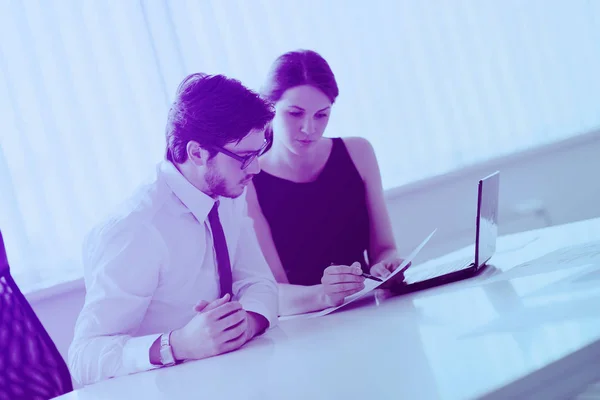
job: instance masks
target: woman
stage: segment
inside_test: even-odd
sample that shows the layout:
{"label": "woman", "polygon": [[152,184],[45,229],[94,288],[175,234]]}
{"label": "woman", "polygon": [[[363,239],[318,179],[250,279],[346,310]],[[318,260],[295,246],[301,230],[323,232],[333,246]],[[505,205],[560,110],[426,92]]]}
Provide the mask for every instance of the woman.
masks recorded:
{"label": "woman", "polygon": [[275,60],[261,94],[275,105],[276,114],[268,133],[273,138],[272,146],[260,159],[261,172],[255,176],[247,192],[249,214],[253,219],[259,243],[279,285],[280,295],[280,315],[289,315],[318,310],[344,303],[344,298],[364,288],[363,271],[383,278],[388,275],[403,261],[398,257],[389,216],[385,205],[379,169],[373,148],[367,140],[359,137],[343,138],[327,138],[323,137],[338,91],[335,77],[328,64],[320,55],[313,51],[302,50],[286,53]]}

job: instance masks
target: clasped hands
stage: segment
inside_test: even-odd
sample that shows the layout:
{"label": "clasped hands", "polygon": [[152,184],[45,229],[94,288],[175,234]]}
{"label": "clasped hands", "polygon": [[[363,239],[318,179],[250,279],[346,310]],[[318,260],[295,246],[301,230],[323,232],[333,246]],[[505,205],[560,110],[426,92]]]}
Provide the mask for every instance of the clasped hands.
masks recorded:
{"label": "clasped hands", "polygon": [[231,301],[230,294],[210,302],[202,300],[194,308],[196,315],[183,327],[172,332],[171,343],[175,360],[201,359],[224,353],[230,352],[239,348],[255,336],[265,330],[269,324],[266,318],[258,314],[244,310],[239,302]]}

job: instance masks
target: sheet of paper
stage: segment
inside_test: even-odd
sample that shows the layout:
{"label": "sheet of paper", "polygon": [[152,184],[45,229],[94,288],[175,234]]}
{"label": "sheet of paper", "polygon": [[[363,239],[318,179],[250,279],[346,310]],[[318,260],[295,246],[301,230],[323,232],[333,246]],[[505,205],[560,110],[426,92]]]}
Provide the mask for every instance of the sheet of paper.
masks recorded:
{"label": "sheet of paper", "polygon": [[379,282],[369,279],[365,279],[365,288],[359,292],[347,297],[342,305],[328,308],[323,310],[309,313],[287,316],[283,316],[278,319],[282,321],[299,318],[309,318],[323,316],[328,314],[351,303],[372,291],[391,279],[406,267],[409,262],[411,262],[436,232],[438,228],[436,228],[409,254],[393,273],[381,282]]}

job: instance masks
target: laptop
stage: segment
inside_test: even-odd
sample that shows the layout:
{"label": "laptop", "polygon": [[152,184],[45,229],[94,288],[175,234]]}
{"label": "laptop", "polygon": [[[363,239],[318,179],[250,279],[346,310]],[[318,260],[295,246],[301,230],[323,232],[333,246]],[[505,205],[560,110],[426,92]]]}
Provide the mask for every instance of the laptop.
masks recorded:
{"label": "laptop", "polygon": [[406,271],[404,284],[396,288],[402,293],[429,288],[464,279],[477,275],[483,271],[496,251],[496,241],[498,233],[499,170],[480,180],[478,184],[478,194],[476,218],[475,249],[474,255],[448,263],[419,269],[419,266],[413,266]]}

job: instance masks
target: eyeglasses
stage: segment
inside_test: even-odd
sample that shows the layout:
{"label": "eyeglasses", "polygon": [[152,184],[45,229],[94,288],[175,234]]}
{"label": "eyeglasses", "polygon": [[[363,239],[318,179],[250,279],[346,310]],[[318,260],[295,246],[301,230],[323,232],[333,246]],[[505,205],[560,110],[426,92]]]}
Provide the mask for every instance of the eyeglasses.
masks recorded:
{"label": "eyeglasses", "polygon": [[218,151],[240,162],[242,170],[246,169],[255,159],[265,153],[271,141],[265,140],[265,141],[259,150],[251,153],[245,156],[241,156],[226,149],[222,147],[214,145],[210,147],[212,147]]}

